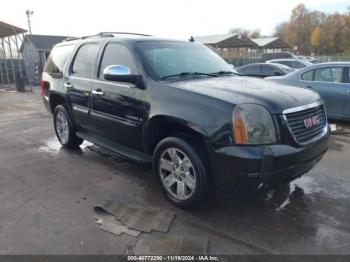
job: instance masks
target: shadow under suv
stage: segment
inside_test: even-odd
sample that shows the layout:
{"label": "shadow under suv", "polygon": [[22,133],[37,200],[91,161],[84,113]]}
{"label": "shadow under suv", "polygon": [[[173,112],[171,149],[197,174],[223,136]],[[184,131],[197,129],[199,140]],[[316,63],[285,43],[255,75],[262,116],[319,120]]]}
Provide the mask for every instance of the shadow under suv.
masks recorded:
{"label": "shadow under suv", "polygon": [[162,39],[143,35],[102,33],[95,36],[66,41],[55,46],[48,59],[42,78],[42,90],[43,100],[49,111],[53,113],[55,131],[58,139],[64,147],[75,148],[87,140],[142,163],[151,163],[164,195],[174,204],[180,207],[190,207],[201,201],[211,188],[229,187],[238,178],[251,179],[259,184],[277,181],[290,181],[309,171],[322,157],[327,150],[328,137],[330,132],[323,104],[318,94],[308,90],[278,85],[253,78],[237,76],[232,71],[232,67],[214,52],[200,43]]}

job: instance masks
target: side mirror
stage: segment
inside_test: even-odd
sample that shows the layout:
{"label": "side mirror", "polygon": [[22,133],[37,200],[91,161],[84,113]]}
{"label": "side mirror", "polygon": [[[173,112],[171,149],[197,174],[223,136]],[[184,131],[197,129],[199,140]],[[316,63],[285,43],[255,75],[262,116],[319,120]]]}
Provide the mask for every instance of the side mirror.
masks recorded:
{"label": "side mirror", "polygon": [[131,74],[131,71],[129,67],[121,65],[111,65],[106,67],[103,71],[103,75],[105,80],[118,82],[122,82],[134,84],[138,87],[142,89],[144,89],[144,85],[142,80],[142,76],[140,75]]}
{"label": "side mirror", "polygon": [[281,72],[277,71],[276,71],[272,74],[276,76],[281,76],[283,74]]}

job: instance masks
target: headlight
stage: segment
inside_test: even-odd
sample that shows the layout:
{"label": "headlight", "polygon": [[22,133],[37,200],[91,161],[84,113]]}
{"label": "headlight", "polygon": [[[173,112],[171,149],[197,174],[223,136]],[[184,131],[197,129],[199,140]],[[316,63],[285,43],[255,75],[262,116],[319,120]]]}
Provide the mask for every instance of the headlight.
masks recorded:
{"label": "headlight", "polygon": [[276,133],[275,129],[271,115],[263,106],[252,104],[244,104],[242,105],[238,105],[234,108],[233,113],[233,131],[236,144],[270,144],[276,142]]}

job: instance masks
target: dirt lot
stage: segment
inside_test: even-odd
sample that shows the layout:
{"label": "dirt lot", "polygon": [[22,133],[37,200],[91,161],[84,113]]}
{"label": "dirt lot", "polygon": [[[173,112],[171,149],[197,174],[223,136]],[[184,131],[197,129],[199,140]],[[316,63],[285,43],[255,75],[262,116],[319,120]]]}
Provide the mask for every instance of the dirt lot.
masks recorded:
{"label": "dirt lot", "polygon": [[[324,159],[307,175],[277,190],[270,190],[256,194],[249,192],[241,196],[216,198],[205,206],[195,211],[185,211],[177,209],[167,202],[161,194],[149,168],[134,164],[117,157],[112,157],[89,143],[84,143],[79,151],[71,151],[62,149],[55,138],[50,114],[45,110],[38,91],[31,93],[0,92],[0,254],[122,254],[126,247],[134,245],[138,239],[150,238],[152,239],[163,238],[170,235],[207,237],[209,241],[208,254],[350,254],[350,134],[346,132],[346,125],[337,123],[338,127],[344,128],[340,134],[332,134],[329,150]],[[94,206],[104,200],[109,200],[146,207],[156,207],[176,212],[176,217],[168,233],[154,232],[150,234],[143,233],[137,238],[123,234],[119,236],[100,230],[94,219]]]}

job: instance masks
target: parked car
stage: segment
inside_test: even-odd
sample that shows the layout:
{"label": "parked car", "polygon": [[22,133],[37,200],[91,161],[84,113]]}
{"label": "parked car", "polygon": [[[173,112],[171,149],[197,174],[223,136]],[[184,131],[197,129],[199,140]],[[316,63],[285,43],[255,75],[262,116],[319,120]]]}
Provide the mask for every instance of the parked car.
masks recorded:
{"label": "parked car", "polygon": [[274,53],[263,53],[261,58],[263,62],[268,61],[266,60],[278,59],[282,59],[288,58],[295,59],[298,57],[292,53],[288,52],[276,52]]}
{"label": "parked car", "polygon": [[53,115],[54,130],[59,141],[65,148],[77,148],[85,139],[141,163],[152,164],[155,175],[165,196],[174,204],[180,207],[190,207],[203,200],[211,188],[221,188],[230,186],[239,178],[255,181],[256,185],[273,181],[285,182],[295,179],[314,167],[327,150],[329,128],[321,99],[317,93],[307,90],[281,86],[256,79],[237,76],[232,73],[232,66],[228,64],[218,55],[200,43],[170,40],[140,35],[103,33],[99,35],[60,43],[54,47],[48,59],[42,78],[42,91],[44,104]]}
{"label": "parked car", "polygon": [[316,64],[310,67],[296,71],[284,77],[279,78],[277,77],[266,78],[269,80],[285,85],[301,87],[314,90],[319,93],[325,102],[327,113],[330,118],[346,120],[350,120],[350,84],[349,80],[350,76],[350,62],[338,62],[336,63],[328,63]]}
{"label": "parked car", "polygon": [[270,64],[262,63],[253,63],[255,64],[250,64],[242,66],[236,69],[236,70],[240,75],[256,77],[264,78],[270,76],[280,76],[285,75],[293,71],[294,70],[289,67],[281,64],[269,63]]}
{"label": "parked car", "polygon": [[282,64],[294,69],[298,69],[313,65],[312,64],[312,63],[305,60],[291,59],[272,59],[274,60],[269,60],[265,62],[268,63],[274,63]]}
{"label": "parked car", "polygon": [[299,61],[300,60],[304,60],[309,62],[313,64],[321,63],[320,62],[320,60],[314,57],[310,56],[298,56]]}

